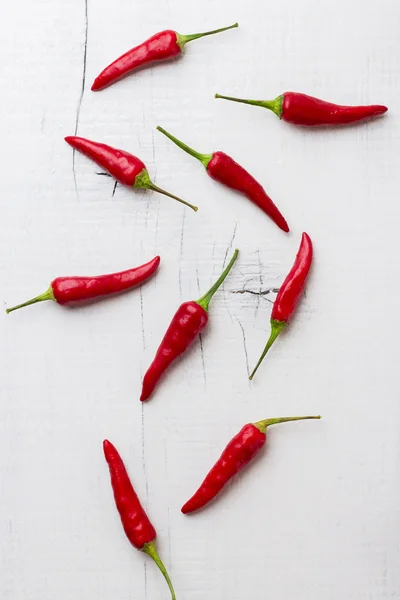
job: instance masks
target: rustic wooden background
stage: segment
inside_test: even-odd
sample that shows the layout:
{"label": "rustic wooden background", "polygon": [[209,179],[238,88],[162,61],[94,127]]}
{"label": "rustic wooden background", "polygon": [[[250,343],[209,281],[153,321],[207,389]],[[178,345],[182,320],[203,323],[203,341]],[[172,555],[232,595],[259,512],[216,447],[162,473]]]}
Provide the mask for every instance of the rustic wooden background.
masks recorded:
{"label": "rustic wooden background", "polygon": [[[163,261],[157,276],[137,290],[87,307],[68,309],[47,302],[0,318],[1,388],[0,421],[0,596],[2,600],[166,599],[169,593],[155,566],[128,545],[115,512],[101,442],[107,436],[121,451],[139,494],[158,531],[159,549],[174,582],[179,600],[240,600],[258,595],[277,600],[400,599],[399,548],[400,504],[399,302],[400,4],[394,0],[337,0],[333,4],[312,0],[278,2],[121,0],[30,0],[3,3],[0,42],[0,203],[0,286],[3,308],[43,292],[55,275],[96,274],[129,268],[160,254]],[[188,519],[179,510],[230,438],[246,422],[273,416],[320,412],[325,419],[273,428],[267,453],[209,509]],[[220,273],[236,246],[241,249],[237,265],[211,305],[209,330],[167,376],[152,401],[143,407],[139,401],[141,379],[176,308],[182,301],[199,297]],[[286,125],[264,110],[214,100],[214,92],[270,99],[286,90],[297,90],[342,103],[386,103],[391,109],[383,119],[345,129],[306,131]],[[93,79],[110,60],[157,31],[169,27],[186,34],[237,22],[241,28],[189,44],[183,59],[141,72],[98,94],[89,91]],[[254,205],[208,179],[199,163],[184,154],[154,129],[158,123],[202,152],[224,149],[260,179],[290,222],[291,234],[285,236]],[[76,133],[129,150],[143,159],[156,183],[200,206],[198,214],[157,194],[118,188],[88,160],[72,152],[62,137]],[[294,258],[302,231],[308,231],[315,244],[315,262],[305,295],[290,329],[276,344],[252,385],[247,377],[268,338],[271,303]]]}

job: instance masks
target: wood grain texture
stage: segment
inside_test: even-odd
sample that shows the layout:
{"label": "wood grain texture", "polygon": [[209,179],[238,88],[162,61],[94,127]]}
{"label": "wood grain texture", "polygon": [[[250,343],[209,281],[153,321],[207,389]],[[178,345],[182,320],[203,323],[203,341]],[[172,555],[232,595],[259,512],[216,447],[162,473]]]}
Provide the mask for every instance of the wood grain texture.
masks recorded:
{"label": "wood grain texture", "polygon": [[[400,598],[399,549],[400,436],[398,424],[399,238],[400,141],[399,2],[288,0],[284,3],[167,0],[69,0],[28,0],[4,5],[1,29],[0,194],[0,288],[4,308],[45,290],[56,275],[101,273],[128,268],[161,254],[159,274],[136,291],[83,308],[69,310],[47,303],[0,318],[1,388],[0,425],[0,598],[6,600],[162,599],[169,593],[156,568],[126,542],[114,508],[101,443],[106,436],[122,451],[136,488],[158,531],[160,553],[168,567],[179,598],[190,600],[244,599],[261,593],[273,598],[380,600]],[[179,512],[231,436],[246,422],[273,416],[321,412],[323,421],[283,425],[271,430],[268,451],[209,511],[187,518]],[[218,275],[235,247],[240,248],[239,261],[211,306],[209,331],[164,380],[153,400],[143,407],[139,401],[141,379],[178,304],[201,295]],[[347,129],[306,131],[286,125],[264,110],[213,100],[214,92],[269,99],[286,90],[301,91],[342,103],[384,103],[391,109],[385,118]],[[93,79],[112,59],[156,31],[170,27],[184,34],[226,25],[238,20],[241,28],[189,44],[183,59],[141,72],[98,94],[89,91]],[[201,165],[180,151],[154,129],[159,124],[201,151],[225,150],[262,182],[290,223],[291,233],[286,237],[256,207],[207,178]],[[99,170],[82,156],[74,155],[62,137],[75,133],[133,151],[144,160],[155,183],[200,206],[198,214],[152,192],[132,192],[95,173]],[[315,262],[306,295],[289,330],[276,344],[251,385],[247,377],[267,339],[271,300],[291,265],[303,230],[310,233],[315,245]]]}

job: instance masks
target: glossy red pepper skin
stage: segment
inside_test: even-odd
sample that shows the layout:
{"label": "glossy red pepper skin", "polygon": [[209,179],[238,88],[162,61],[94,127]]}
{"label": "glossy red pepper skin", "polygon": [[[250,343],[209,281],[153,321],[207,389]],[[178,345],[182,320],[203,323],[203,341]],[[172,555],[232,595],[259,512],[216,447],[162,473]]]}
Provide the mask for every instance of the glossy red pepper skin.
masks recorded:
{"label": "glossy red pepper skin", "polygon": [[145,401],[149,399],[162,375],[171,364],[175,360],[184,353],[197,337],[207,324],[208,320],[208,313],[199,305],[194,301],[190,301],[182,304],[176,312],[158,349],[154,359],[144,376],[140,400]]}
{"label": "glossy red pepper skin", "polygon": [[212,501],[232,478],[249,464],[257,455],[266,443],[266,430],[269,425],[289,421],[309,419],[319,419],[319,416],[311,416],[309,417],[293,417],[273,419],[247,424],[232,439],[223,451],[220,457],[214,466],[209,472],[203,482],[195,493],[184,505],[181,510],[185,514],[194,512],[202,508]]}
{"label": "glossy red pepper skin", "polygon": [[174,199],[197,212],[198,208],[182,199],[156,186],[151,180],[145,165],[139,158],[123,150],[117,149],[105,144],[100,143],[76,136],[66,136],[65,141],[73,148],[79,151],[105,170],[120,183],[129,187],[152,190]]}
{"label": "glossy red pepper skin", "polygon": [[149,278],[158,269],[161,257],[157,256],[153,259],[145,264],[135,268],[116,273],[92,277],[63,277],[57,278],[51,283],[55,299],[60,304],[65,304],[78,301],[87,300],[111,294],[122,292],[138,285]]}
{"label": "glossy red pepper skin", "polygon": [[303,233],[299,249],[292,267],[280,288],[273,306],[271,315],[271,319],[288,323],[296,308],[303,292],[308,275],[311,267],[313,256],[313,248],[311,239],[307,233]]}
{"label": "glossy red pepper skin", "polygon": [[154,35],[144,42],[128,51],[114,61],[101,72],[95,80],[92,86],[92,91],[98,91],[118,81],[136,69],[143,66],[173,58],[183,52],[178,44],[176,31],[166,30]]}
{"label": "glossy red pepper skin", "polygon": [[197,491],[184,505],[181,510],[183,514],[187,514],[198,510],[202,508],[215,498],[232,477],[244,468],[255,457],[265,444],[266,440],[266,435],[262,433],[252,424],[247,424],[241,430],[227,445],[217,462],[208,474]]}
{"label": "glossy red pepper skin", "polygon": [[118,452],[111,442],[106,439],[103,443],[104,454],[109,467],[112,487],[116,504],[126,536],[134,547],[140,550],[147,544],[153,542],[156,538],[156,532],[141,504],[137,495],[132,485],[124,464]]}
{"label": "glossy red pepper skin", "polygon": [[52,300],[61,305],[69,304],[74,302],[85,301],[125,291],[137,286],[152,276],[159,266],[161,257],[157,256],[150,261],[138,267],[115,273],[90,277],[73,276],[65,277],[58,277],[52,281],[49,288],[45,293],[22,304],[9,309],[7,309],[7,313],[22,307],[39,302],[47,300]]}
{"label": "glossy red pepper skin", "polygon": [[308,95],[292,92],[287,92],[283,94],[282,114],[282,119],[287,122],[297,125],[306,126],[321,126],[349,124],[383,115],[388,110],[386,106],[377,105],[361,106],[346,106],[330,103]]}
{"label": "glossy red pepper skin", "polygon": [[92,86],[92,91],[98,91],[118,81],[139,68],[163,61],[172,59],[183,53],[186,43],[199,38],[221,32],[238,26],[237,23],[231,26],[199,34],[185,35],[181,35],[172,30],[165,30],[155,34],[144,42],[128,51],[114,61],[101,72],[95,80]]}
{"label": "glossy red pepper skin", "polygon": [[307,278],[312,264],[313,254],[313,248],[311,240],[307,233],[303,233],[299,249],[292,268],[281,286],[273,306],[271,314],[271,332],[270,337],[257,364],[249,378],[252,380],[261,363],[278,336],[286,326],[293,314],[303,293]]}
{"label": "glossy red pepper skin", "polygon": [[64,139],[71,147],[80,152],[104,169],[121,184],[130,187],[134,187],[137,176],[147,169],[145,164],[137,157],[123,150],[114,148],[106,144],[100,143],[76,136],[68,136]]}
{"label": "glossy red pepper skin", "polygon": [[208,164],[207,169],[207,173],[215,180],[243,194],[265,212],[273,221],[277,226],[285,232],[289,232],[289,226],[281,213],[258,181],[240,165],[225,153],[218,151],[213,153],[212,158]]}
{"label": "glossy red pepper skin", "polygon": [[117,509],[120,515],[121,520],[126,536],[134,547],[142,551],[152,558],[162,573],[166,581],[171,593],[172,600],[175,600],[175,594],[173,586],[166,569],[159,556],[157,551],[156,540],[156,532],[145,511],[142,506],[138,497],[132,485],[124,464],[116,448],[107,439],[103,443],[103,447],[105,458],[109,467],[112,488]]}
{"label": "glossy red pepper skin", "polygon": [[281,213],[263,188],[253,176],[229,156],[223,152],[217,151],[211,154],[201,154],[178,139],[161,127],[156,128],[183,150],[200,161],[204,166],[209,176],[213,179],[234,190],[243,194],[265,212],[274,222],[277,226],[285,232],[289,232],[289,226]]}
{"label": "glossy red pepper skin", "polygon": [[238,255],[238,250],[235,250],[233,257],[219,278],[205,295],[197,301],[191,301],[183,303],[178,309],[174,316],[150,366],[144,376],[140,401],[146,401],[149,399],[162,375],[175,360],[184,353],[208,323],[208,308],[210,300],[223,282],[230,271]]}
{"label": "glossy red pepper skin", "polygon": [[382,105],[350,106],[339,105],[316,98],[305,94],[294,92],[286,92],[273,100],[261,101],[263,100],[251,100],[220,95],[216,93],[215,97],[233,101],[262,107],[272,111],[281,119],[292,124],[303,126],[333,126],[350,124],[369,119],[382,115],[387,112],[388,108]]}

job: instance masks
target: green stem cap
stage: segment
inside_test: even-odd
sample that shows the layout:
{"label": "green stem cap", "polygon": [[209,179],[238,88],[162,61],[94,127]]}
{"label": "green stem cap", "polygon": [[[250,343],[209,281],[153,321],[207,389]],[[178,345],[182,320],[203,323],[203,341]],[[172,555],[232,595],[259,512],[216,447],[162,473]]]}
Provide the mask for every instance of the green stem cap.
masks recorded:
{"label": "green stem cap", "polygon": [[166,581],[171,593],[172,600],[176,600],[175,592],[171,581],[167,571],[165,567],[158,554],[156,547],[156,540],[152,541],[152,542],[145,544],[141,550],[151,557],[158,567],[163,575]]}
{"label": "green stem cap", "polygon": [[8,314],[16,310],[27,306],[33,304],[44,301],[51,300],[57,302],[51,285],[50,286],[47,291],[42,294],[23,303],[15,306],[11,308],[6,309],[6,313]]}
{"label": "green stem cap", "polygon": [[256,366],[248,379],[252,380],[259,367],[266,355],[269,350],[279,335],[286,325],[286,322],[283,321],[271,320],[271,331],[269,339],[259,360]]}
{"label": "green stem cap", "polygon": [[154,184],[151,180],[147,170],[143,168],[143,171],[136,176],[134,185],[133,187],[137,189],[148,189],[159,193],[174,199],[183,204],[189,207],[197,213],[198,207],[193,205],[178,197],[160,188]]}
{"label": "green stem cap", "polygon": [[207,169],[209,163],[212,158],[213,154],[202,154],[196,151],[181,141],[161,127],[157,125],[157,130],[161,132],[179,147],[187,153],[202,162],[205,168]]}
{"label": "green stem cap", "polygon": [[307,416],[285,417],[275,418],[263,420],[253,423],[253,425],[259,429],[263,433],[265,433],[267,428],[271,425],[287,422],[314,419],[321,419],[320,414],[315,416]]}
{"label": "green stem cap", "polygon": [[271,110],[273,112],[281,119],[283,114],[283,104],[284,98],[283,94],[272,100],[267,101],[257,100],[244,99],[216,94],[215,94],[215,98],[223,99],[235,102],[249,104],[249,105],[258,106]]}
{"label": "green stem cap", "polygon": [[186,35],[181,35],[177,33],[176,34],[177,39],[177,43],[183,52],[185,44],[193,40],[198,39],[203,37],[220,33],[238,27],[238,23],[235,24],[222,28],[201,33],[192,34]]}
{"label": "green stem cap", "polygon": [[236,249],[231,260],[221,275],[218,279],[213,285],[208,292],[195,302],[199,305],[207,312],[208,310],[209,303],[213,296],[226,278],[237,258],[239,251],[240,250]]}

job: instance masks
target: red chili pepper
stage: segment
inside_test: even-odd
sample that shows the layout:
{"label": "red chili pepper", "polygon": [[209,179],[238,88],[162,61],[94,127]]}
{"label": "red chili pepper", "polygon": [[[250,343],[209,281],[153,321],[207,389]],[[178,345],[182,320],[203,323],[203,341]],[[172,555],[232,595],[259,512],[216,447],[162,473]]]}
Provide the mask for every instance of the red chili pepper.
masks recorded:
{"label": "red chili pepper", "polygon": [[148,279],[157,269],[160,263],[160,257],[157,256],[144,265],[120,272],[110,274],[91,277],[58,277],[51,282],[50,286],[46,292],[24,303],[13,307],[6,310],[7,313],[32,304],[48,300],[52,300],[62,305],[79,301],[83,301],[124,291],[133,288]]}
{"label": "red chili pepper", "polygon": [[287,92],[270,101],[249,100],[237,98],[216,94],[215,97],[237,102],[258,106],[268,109],[275,113],[280,119],[296,125],[307,126],[320,126],[348,124],[372,118],[387,113],[388,107],[380,105],[356,106],[347,106],[339,105],[324,101],[317,98],[300,93],[291,92]]}
{"label": "red chili pepper", "polygon": [[148,400],[162,375],[175,359],[182,355],[205,327],[208,321],[208,309],[209,303],[215,293],[224,281],[236,260],[239,251],[236,249],[231,260],[222,274],[206,294],[196,301],[185,302],[178,308],[150,366],[144,376],[140,400],[144,401]]}
{"label": "red chili pepper", "polygon": [[156,532],[140,502],[138,497],[134,490],[123,462],[116,448],[107,439],[103,443],[104,454],[109,467],[111,479],[111,484],[113,489],[116,506],[119,513],[126,536],[134,547],[144,552],[151,557],[159,568],[165,579],[171,592],[172,599],[175,600],[175,594],[172,583],[166,569],[157,552],[156,543]]}
{"label": "red chili pepper", "polygon": [[114,148],[105,144],[92,141],[76,136],[66,136],[65,141],[73,148],[79,151],[92,160],[98,165],[108,171],[119,183],[135,189],[147,189],[152,190],[174,199],[183,204],[197,211],[198,207],[192,205],[178,197],[156,186],[150,179],[149,174],[144,163],[138,158],[128,152]]}
{"label": "red chili pepper", "polygon": [[268,351],[278,336],[287,324],[295,310],[299,301],[305,285],[312,262],[313,254],[313,249],[311,240],[307,233],[303,233],[299,249],[293,266],[280,288],[272,309],[271,318],[271,332],[270,337],[260,358],[250,377],[252,379]]}
{"label": "red chili pepper", "polygon": [[242,193],[264,211],[283,231],[288,232],[289,227],[286,221],[276,206],[260,184],[241,166],[229,156],[220,151],[215,152],[212,154],[202,154],[196,151],[179,140],[160,126],[156,128],[165,135],[178,146],[186,152],[201,161],[210,177],[232,189]]}
{"label": "red chili pepper", "polygon": [[217,461],[193,496],[185,503],[181,510],[185,514],[194,512],[202,508],[215,498],[229,481],[235,475],[250,463],[266,443],[266,430],[268,426],[279,423],[309,419],[320,419],[320,416],[304,416],[302,417],[287,417],[263,420],[255,423],[246,424],[240,431],[228,444]]}
{"label": "red chili pepper", "polygon": [[128,51],[113,62],[102,71],[95,80],[91,88],[94,92],[100,90],[114,83],[140,67],[152,64],[153,63],[171,59],[183,53],[184,48],[187,43],[193,40],[206,36],[222,32],[234,28],[238,27],[238,22],[233,25],[215,30],[202,33],[187,35],[181,35],[172,30],[167,30],[157,33],[146,41]]}

